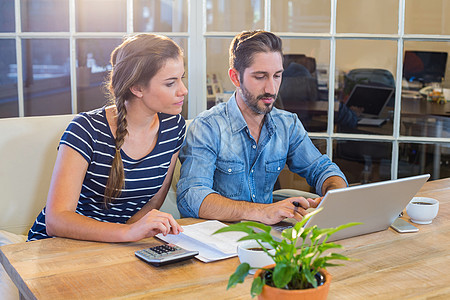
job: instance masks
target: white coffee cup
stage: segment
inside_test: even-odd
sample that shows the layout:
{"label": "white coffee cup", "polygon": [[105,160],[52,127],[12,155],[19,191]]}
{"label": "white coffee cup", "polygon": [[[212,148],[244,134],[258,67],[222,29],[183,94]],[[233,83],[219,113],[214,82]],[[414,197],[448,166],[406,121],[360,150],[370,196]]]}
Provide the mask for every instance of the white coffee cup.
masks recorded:
{"label": "white coffee cup", "polygon": [[430,224],[437,215],[439,208],[439,204],[438,200],[432,198],[424,197],[414,197],[409,203],[406,208],[406,211],[412,222],[419,224]]}
{"label": "white coffee cup", "polygon": [[[242,241],[238,243],[237,250],[238,256],[241,263],[248,263],[252,267],[256,268],[260,268],[274,263],[273,259],[265,252],[261,248],[261,247],[256,241],[252,240]],[[269,244],[263,243],[264,246],[268,249],[271,254],[275,254],[275,250]],[[249,274],[254,274],[257,269],[251,269]]]}

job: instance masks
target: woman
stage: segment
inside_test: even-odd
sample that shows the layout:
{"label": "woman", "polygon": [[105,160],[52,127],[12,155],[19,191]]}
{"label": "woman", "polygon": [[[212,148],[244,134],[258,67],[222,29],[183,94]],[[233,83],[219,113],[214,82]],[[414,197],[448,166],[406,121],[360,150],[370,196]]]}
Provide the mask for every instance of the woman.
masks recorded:
{"label": "woman", "polygon": [[115,104],[110,106],[77,115],[62,136],[52,177],[46,206],[37,218],[28,235],[28,241],[55,236],[86,240],[113,242],[136,241],[159,234],[177,234],[183,230],[171,215],[157,210],[161,207],[169,188],[175,164],[185,133],[185,122],[180,113],[187,90],[182,81],[184,73],[183,57],[181,48],[167,37],[149,34],[140,34],[126,40],[111,53],[112,69],[109,82],[109,89]]}

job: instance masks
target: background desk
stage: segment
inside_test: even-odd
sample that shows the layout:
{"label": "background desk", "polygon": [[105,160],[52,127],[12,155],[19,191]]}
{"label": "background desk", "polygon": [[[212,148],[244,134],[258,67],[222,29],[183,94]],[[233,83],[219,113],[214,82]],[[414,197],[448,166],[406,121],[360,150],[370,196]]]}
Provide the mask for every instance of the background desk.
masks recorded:
{"label": "background desk", "polygon": [[[148,299],[251,299],[250,295],[251,277],[235,288],[226,291],[227,280],[239,263],[237,258],[206,264],[193,260],[157,268],[146,264],[133,256],[136,250],[162,243],[152,238],[134,243],[105,243],[89,242],[58,238],[4,246],[0,247],[0,261],[22,294],[27,299],[100,299],[105,298]],[[333,277],[328,299],[358,299],[375,298],[382,299],[427,298],[446,299],[450,298],[450,276],[448,270],[450,263],[450,178],[426,183],[417,195],[434,197],[440,201],[440,210],[438,216],[431,225],[417,225],[420,229],[419,233],[399,234],[391,229],[384,231],[340,241],[345,247],[341,252],[360,261],[346,262],[345,266],[328,269]],[[180,224],[188,224],[199,221],[193,219],[181,219]]]}
{"label": "background desk", "polygon": [[[439,104],[434,102],[427,101],[423,99],[418,99],[402,98],[401,109],[402,117],[406,117],[411,116],[415,117],[420,116],[433,116],[450,117],[450,101],[443,104]],[[299,102],[295,105],[285,106],[282,109],[302,114],[310,113],[320,115],[327,114],[328,108],[328,101],[302,101],[304,102]],[[339,102],[335,100],[334,105],[334,110],[337,114],[339,107]],[[393,107],[388,107],[385,109],[393,109]]]}
{"label": "background desk", "polygon": [[[391,142],[393,138],[393,107],[386,107],[382,116],[388,117],[387,123],[379,127],[371,126],[358,126],[353,128],[336,123],[339,109],[339,102],[335,101],[334,105],[335,133],[363,134],[375,136],[380,135],[391,136],[385,143],[373,141],[362,142],[358,136],[354,141],[345,140],[337,141],[333,146],[336,152],[334,157],[352,182],[363,182],[358,180],[363,177],[360,173],[366,163],[362,156],[375,157],[374,162],[380,163],[380,160],[390,161],[392,153]],[[446,138],[450,137],[450,102],[440,104],[420,99],[402,98],[400,125],[400,136],[407,136]],[[400,177],[427,172],[431,173],[433,179],[449,177],[446,166],[441,170],[441,163],[445,164],[446,158],[442,159],[441,154],[448,155],[448,146],[437,143],[421,143],[413,145],[409,142],[400,143],[400,147],[404,148],[403,165],[399,165]],[[306,101],[298,103],[294,106],[284,108],[297,114],[309,132],[326,132],[328,123],[328,101]],[[375,175],[376,181],[390,178],[390,167],[389,171]],[[415,156],[418,163],[409,163],[408,155]],[[432,157],[427,164],[427,157],[428,153]],[[360,162],[360,165],[354,165],[354,161]]]}

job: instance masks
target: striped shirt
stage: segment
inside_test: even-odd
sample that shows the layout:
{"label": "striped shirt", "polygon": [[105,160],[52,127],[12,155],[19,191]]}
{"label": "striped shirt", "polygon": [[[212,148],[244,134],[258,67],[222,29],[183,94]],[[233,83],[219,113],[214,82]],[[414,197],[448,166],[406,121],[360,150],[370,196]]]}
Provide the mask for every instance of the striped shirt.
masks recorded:
{"label": "striped shirt", "polygon": [[[68,126],[61,139],[60,145],[66,145],[77,151],[88,163],[88,168],[82,186],[77,206],[76,213],[104,222],[119,223],[124,223],[147,203],[159,190],[166,176],[173,154],[179,150],[183,142],[185,133],[185,120],[179,115],[158,114],[160,124],[157,141],[153,150],[143,158],[136,160],[131,158],[121,149],[121,155],[124,167],[125,179],[125,184],[119,197],[115,198],[107,208],[104,203],[104,194],[107,181],[115,151],[115,142],[106,118],[105,107],[77,115]],[[50,237],[46,234],[45,213],[45,206],[28,233],[28,241],[41,239]]]}

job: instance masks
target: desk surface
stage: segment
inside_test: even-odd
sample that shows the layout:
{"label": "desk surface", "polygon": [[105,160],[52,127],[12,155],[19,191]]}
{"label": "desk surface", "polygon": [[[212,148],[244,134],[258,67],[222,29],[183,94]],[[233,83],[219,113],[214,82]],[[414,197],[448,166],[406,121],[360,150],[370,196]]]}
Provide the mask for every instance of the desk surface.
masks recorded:
{"label": "desk surface", "polygon": [[[442,129],[449,131],[448,123],[442,124],[442,121],[447,121],[450,116],[450,101],[442,104],[427,101],[423,99],[402,99],[401,110],[401,135],[412,135],[441,137]],[[284,106],[284,109],[291,112],[297,113],[300,119],[308,131],[312,132],[316,131],[323,132],[327,130],[328,114],[328,101],[305,101],[289,106]],[[379,127],[373,126],[358,126],[355,128],[346,128],[334,129],[339,133],[372,134],[389,135],[393,135],[393,124],[392,120],[388,120],[385,124]],[[339,110],[339,101],[334,103],[335,121]],[[419,123],[418,127],[414,127],[416,132],[410,132],[411,124]],[[394,108],[385,108],[383,116],[388,118],[388,111]],[[428,127],[431,131],[427,133]],[[436,125],[438,120],[439,125]]]}
{"label": "desk surface", "polygon": [[[70,299],[75,298],[88,299],[113,298],[140,299],[144,298],[197,299],[251,299],[249,292],[252,280],[248,277],[245,282],[230,290],[225,291],[229,275],[233,272],[239,263],[237,258],[204,264],[194,259],[181,263],[155,268],[141,261],[134,256],[134,251],[162,243],[152,238],[135,243],[103,243],[79,241],[61,238],[56,238],[33,242],[0,246],[0,261],[24,297],[28,299]],[[448,299],[450,295],[450,276],[447,269],[450,264],[450,178],[426,183],[417,196],[434,197],[440,201],[440,209],[437,218],[429,225],[417,225],[420,229],[418,233],[399,234],[391,229],[384,231],[339,241],[346,248],[340,252],[360,261],[347,262],[343,267],[328,268],[333,277],[328,299],[354,299],[377,298],[382,299],[425,298]],[[179,223],[188,224],[198,221],[193,219],[181,219]]]}

